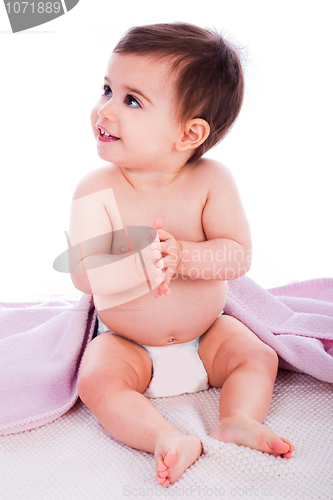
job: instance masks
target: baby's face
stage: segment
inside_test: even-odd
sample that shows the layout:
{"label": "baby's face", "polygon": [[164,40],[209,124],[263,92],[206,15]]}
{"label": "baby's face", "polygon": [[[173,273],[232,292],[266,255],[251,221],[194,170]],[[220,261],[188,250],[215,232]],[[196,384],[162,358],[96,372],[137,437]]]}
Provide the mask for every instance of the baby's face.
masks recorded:
{"label": "baby's face", "polygon": [[91,122],[97,142],[98,154],[102,159],[122,167],[134,169],[162,168],[166,165],[170,165],[170,161],[175,151],[175,143],[180,134],[181,128],[179,121],[175,117],[175,95],[173,79],[170,73],[170,64],[167,60],[160,62],[144,56],[112,54],[107,67],[106,77],[104,81],[104,91],[91,113]]}

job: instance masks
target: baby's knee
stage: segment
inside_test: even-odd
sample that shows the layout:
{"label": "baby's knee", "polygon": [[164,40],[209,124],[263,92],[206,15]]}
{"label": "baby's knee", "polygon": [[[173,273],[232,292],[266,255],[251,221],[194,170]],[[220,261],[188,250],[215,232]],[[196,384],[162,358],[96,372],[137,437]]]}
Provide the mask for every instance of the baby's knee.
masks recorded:
{"label": "baby's knee", "polygon": [[277,354],[271,347],[266,344],[262,343],[260,347],[256,346],[256,348],[248,354],[248,362],[258,370],[261,370],[275,378],[278,370],[279,359]]}
{"label": "baby's knee", "polygon": [[116,373],[111,370],[106,370],[97,366],[89,369],[81,369],[78,377],[77,388],[80,399],[88,406],[99,400],[104,394],[110,395],[111,390],[118,390],[124,386],[124,380]]}
{"label": "baby's knee", "polygon": [[100,386],[100,378],[97,373],[94,373],[90,370],[88,371],[84,368],[80,370],[77,383],[77,388],[78,394],[81,400],[86,404],[91,400],[93,396],[97,397],[96,396],[98,390]]}

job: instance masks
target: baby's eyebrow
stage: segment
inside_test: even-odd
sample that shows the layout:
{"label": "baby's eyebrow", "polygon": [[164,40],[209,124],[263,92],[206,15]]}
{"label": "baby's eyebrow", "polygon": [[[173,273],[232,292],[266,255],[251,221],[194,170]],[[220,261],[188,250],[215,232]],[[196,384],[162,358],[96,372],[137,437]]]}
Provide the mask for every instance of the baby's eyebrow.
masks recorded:
{"label": "baby's eyebrow", "polygon": [[146,95],[141,91],[133,88],[127,87],[126,86],[126,91],[130,92],[131,93],[135,93],[140,95],[151,104],[153,104],[150,99],[148,99]]}
{"label": "baby's eyebrow", "polygon": [[[130,87],[124,86],[124,88],[126,91],[127,92],[139,94],[141,96],[151,104],[153,105],[153,104],[149,98],[141,91],[137,89]],[[108,77],[106,75],[104,78],[111,86],[111,83]]]}

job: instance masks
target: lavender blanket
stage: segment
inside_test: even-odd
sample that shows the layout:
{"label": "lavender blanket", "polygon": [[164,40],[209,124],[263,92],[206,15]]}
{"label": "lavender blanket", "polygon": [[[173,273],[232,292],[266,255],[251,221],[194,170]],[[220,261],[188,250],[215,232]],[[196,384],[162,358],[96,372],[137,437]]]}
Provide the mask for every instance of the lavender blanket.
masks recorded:
{"label": "lavender blanket", "polygon": [[268,290],[262,288],[247,276],[228,283],[229,291],[225,312],[237,318],[249,327],[264,342],[272,347],[280,357],[280,367],[309,374],[322,381],[333,383],[333,279],[327,278],[306,281]]}
{"label": "lavender blanket", "polygon": [[[71,408],[77,399],[76,382],[82,355],[94,332],[96,316],[91,296],[83,294],[80,301],[52,300],[36,303],[0,303],[0,435],[14,433],[34,428],[53,421]],[[303,372],[324,381],[333,383],[333,279],[317,279],[268,290],[262,288],[246,276],[229,283],[229,293],[225,312],[239,319],[257,334],[259,338],[272,347],[280,355],[281,367]]]}
{"label": "lavender blanket", "polygon": [[0,435],[14,433],[34,428],[53,421],[62,415],[74,405],[78,397],[76,383],[81,358],[86,347],[92,338],[96,316],[91,295],[83,294],[79,301],[55,299],[42,302],[18,303],[0,303]]}

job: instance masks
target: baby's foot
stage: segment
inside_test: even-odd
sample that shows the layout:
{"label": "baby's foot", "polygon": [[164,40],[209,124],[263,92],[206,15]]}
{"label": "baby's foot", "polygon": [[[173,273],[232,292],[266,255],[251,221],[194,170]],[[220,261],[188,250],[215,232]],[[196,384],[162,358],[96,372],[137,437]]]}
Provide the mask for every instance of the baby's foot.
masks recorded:
{"label": "baby's foot", "polygon": [[178,431],[165,434],[157,441],[155,449],[156,478],[160,485],[167,487],[178,479],[186,469],[190,467],[197,459],[200,455],[202,450],[201,443],[198,437],[186,435]]}
{"label": "baby's foot", "polygon": [[220,421],[219,425],[209,436],[213,438],[225,442],[232,442],[236,444],[245,446],[267,453],[281,456],[284,458],[292,458],[292,453],[295,449],[294,445],[287,439],[278,437],[273,431],[266,426],[256,421],[249,417],[238,415],[238,416],[226,418]]}

